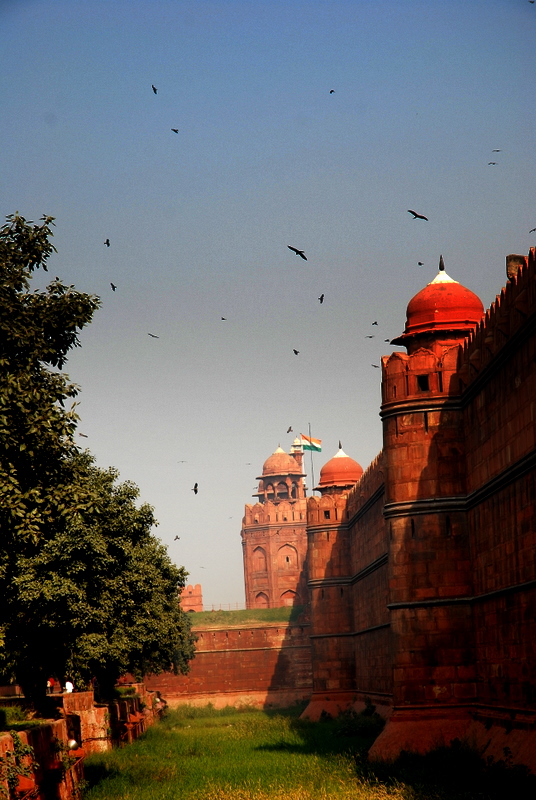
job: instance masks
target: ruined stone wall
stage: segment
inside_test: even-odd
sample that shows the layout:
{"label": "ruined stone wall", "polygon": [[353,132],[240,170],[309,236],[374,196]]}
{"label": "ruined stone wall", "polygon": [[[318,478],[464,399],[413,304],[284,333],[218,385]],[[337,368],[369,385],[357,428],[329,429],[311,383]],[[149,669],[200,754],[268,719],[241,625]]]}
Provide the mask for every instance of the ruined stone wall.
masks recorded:
{"label": "ruined stone wall", "polygon": [[309,625],[271,623],[244,627],[229,627],[193,628],[197,638],[195,658],[190,662],[190,672],[186,675],[175,675],[167,673],[147,678],[145,682],[150,690],[159,690],[167,702],[172,706],[182,703],[203,704],[210,702],[217,707],[238,704],[285,706],[308,697],[312,687]]}

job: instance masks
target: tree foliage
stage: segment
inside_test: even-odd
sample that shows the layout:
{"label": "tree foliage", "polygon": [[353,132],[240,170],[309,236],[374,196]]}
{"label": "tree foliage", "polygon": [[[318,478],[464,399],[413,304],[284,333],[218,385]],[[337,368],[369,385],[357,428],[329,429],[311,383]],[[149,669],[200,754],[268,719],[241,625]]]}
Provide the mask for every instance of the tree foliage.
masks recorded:
{"label": "tree foliage", "polygon": [[150,532],[155,523],[151,506],[136,507],[137,489],[132,483],[117,484],[117,471],[97,469],[89,453],[81,453],[73,440],[77,419],[74,401],[78,390],[61,371],[70,349],[79,345],[78,333],[90,320],[100,301],[54,279],[45,290],[30,291],[31,276],[38,267],[47,270],[47,259],[54,250],[51,240],[53,219],[45,216],[38,226],[15,214],[0,231],[0,547],[0,672],[13,674],[31,699],[43,693],[48,675],[71,676],[79,686],[94,677],[109,688],[123,671],[139,675],[164,669],[186,670],[194,651],[188,616],[179,608],[178,596],[188,574],[171,563],[164,548]]}

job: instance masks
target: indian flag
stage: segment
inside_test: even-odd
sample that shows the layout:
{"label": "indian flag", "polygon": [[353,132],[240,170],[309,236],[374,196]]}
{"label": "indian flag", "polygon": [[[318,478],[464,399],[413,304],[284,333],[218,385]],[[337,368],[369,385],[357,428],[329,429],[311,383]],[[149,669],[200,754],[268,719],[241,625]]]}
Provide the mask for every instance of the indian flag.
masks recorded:
{"label": "indian flag", "polygon": [[307,450],[317,452],[322,452],[321,444],[322,440],[317,439],[307,436],[303,434],[300,434],[301,439],[301,443],[303,450]]}

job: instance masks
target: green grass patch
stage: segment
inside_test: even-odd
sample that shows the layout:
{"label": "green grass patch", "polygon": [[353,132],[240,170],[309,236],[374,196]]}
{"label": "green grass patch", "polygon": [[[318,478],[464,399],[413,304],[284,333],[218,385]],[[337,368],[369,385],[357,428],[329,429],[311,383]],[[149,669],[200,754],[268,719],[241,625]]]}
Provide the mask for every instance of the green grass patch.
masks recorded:
{"label": "green grass patch", "polygon": [[514,769],[506,762],[496,764],[483,762],[475,752],[463,747],[444,748],[425,757],[404,755],[392,765],[369,765],[365,754],[383,726],[381,719],[374,712],[361,715],[350,713],[316,723],[299,719],[301,707],[267,712],[229,708],[221,710],[184,706],[169,713],[140,740],[125,748],[92,756],[85,761],[88,784],[83,800],[259,800],[504,800],[507,796],[520,800],[535,800],[535,786],[524,770]]}
{"label": "green grass patch", "polygon": [[213,627],[225,627],[242,626],[249,623],[257,623],[296,622],[303,611],[303,606],[291,607],[256,609],[250,609],[230,611],[211,611],[197,612],[191,615],[192,626],[196,628]]}

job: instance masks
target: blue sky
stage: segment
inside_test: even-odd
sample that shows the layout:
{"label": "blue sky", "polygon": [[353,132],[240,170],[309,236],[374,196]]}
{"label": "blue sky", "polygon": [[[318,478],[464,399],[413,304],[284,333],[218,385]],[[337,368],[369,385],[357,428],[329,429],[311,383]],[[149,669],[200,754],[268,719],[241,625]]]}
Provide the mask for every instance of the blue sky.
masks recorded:
{"label": "blue sky", "polygon": [[[101,466],[115,465],[155,508],[159,535],[175,561],[188,569],[192,583],[202,583],[206,604],[244,602],[240,522],[264,463],[279,443],[287,451],[293,441],[287,426],[323,439],[323,453],[315,458],[315,471],[336,452],[339,438],[348,453],[366,467],[381,448],[379,358],[394,348],[385,341],[403,331],[407,301],[435,276],[440,253],[451,276],[476,292],[487,307],[504,284],[504,255],[525,252],[536,243],[535,172],[534,92],[536,7],[527,0],[449,1],[400,0],[307,2],[111,0],[4,0],[0,5],[2,121],[0,139],[2,217],[16,210],[34,220],[47,213],[57,218],[50,273],[102,298],[102,306],[67,364],[67,373],[81,386],[79,431]],[[307,263],[286,248],[290,244],[306,251]],[[428,216],[428,223],[410,218],[408,207]]]}

